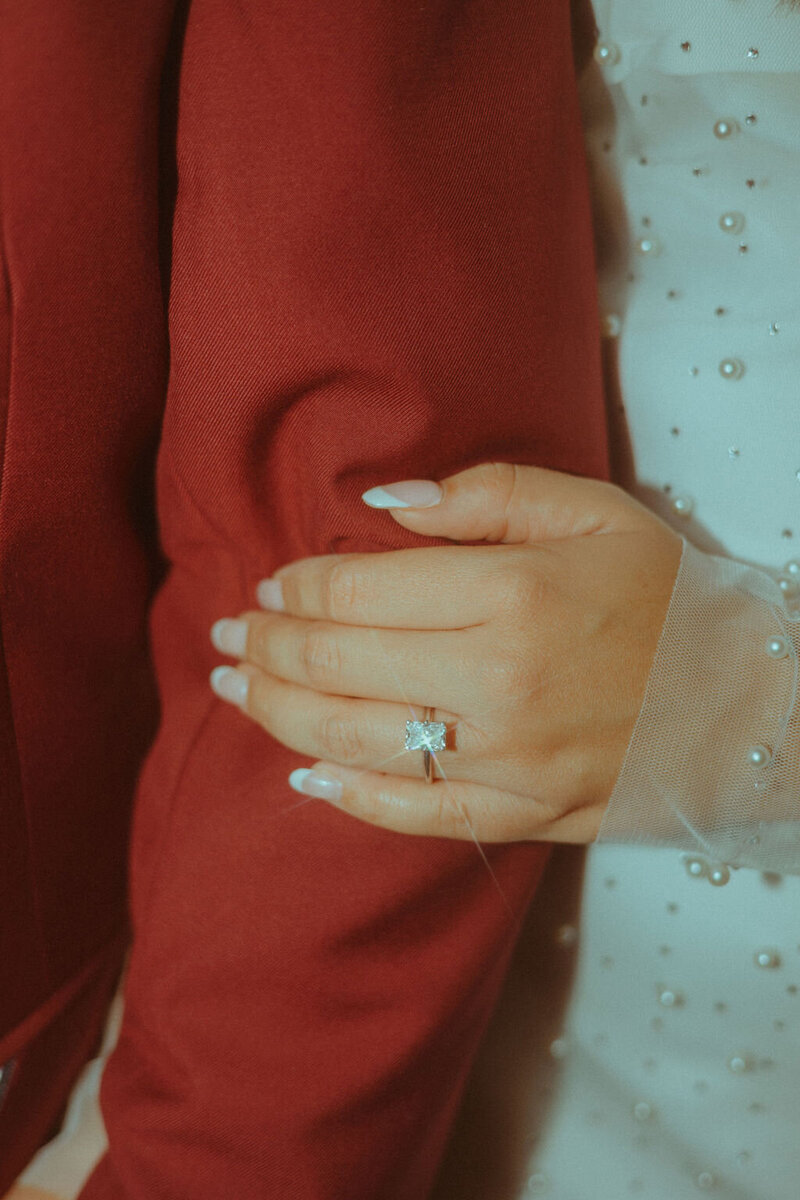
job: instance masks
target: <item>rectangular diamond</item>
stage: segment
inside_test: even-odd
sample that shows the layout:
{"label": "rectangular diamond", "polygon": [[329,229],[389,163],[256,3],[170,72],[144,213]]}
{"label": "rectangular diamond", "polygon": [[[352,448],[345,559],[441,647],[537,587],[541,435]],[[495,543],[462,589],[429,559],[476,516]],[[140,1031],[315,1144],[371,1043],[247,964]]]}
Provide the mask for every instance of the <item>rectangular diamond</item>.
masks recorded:
{"label": "rectangular diamond", "polygon": [[434,751],[445,749],[446,724],[442,722],[406,721],[406,729],[405,748],[409,750],[426,749]]}

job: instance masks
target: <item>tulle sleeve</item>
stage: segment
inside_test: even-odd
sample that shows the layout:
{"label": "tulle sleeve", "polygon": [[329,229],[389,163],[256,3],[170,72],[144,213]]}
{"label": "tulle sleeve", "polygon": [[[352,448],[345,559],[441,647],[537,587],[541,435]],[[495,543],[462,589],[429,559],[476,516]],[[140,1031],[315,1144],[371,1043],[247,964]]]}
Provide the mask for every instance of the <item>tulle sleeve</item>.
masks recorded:
{"label": "tulle sleeve", "polygon": [[702,552],[684,538],[681,562],[637,721],[596,841],[671,846],[685,853],[688,872],[718,885],[727,882],[732,868],[746,866],[768,871],[800,874],[800,702],[798,698],[798,651],[800,643],[800,564],[790,562],[781,577],[742,562]]}

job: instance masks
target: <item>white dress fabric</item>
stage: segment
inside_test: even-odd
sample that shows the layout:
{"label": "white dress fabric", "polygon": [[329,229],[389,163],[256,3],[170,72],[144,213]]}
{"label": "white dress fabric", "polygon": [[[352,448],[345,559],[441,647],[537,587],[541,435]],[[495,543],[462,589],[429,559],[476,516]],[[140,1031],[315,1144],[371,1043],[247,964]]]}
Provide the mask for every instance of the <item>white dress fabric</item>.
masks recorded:
{"label": "white dress fabric", "polygon": [[614,440],[629,490],[683,534],[689,543],[639,721],[598,840],[587,856],[579,919],[566,925],[557,906],[545,911],[553,954],[575,954],[575,980],[569,1004],[550,1044],[551,1079],[532,1074],[533,1087],[553,1087],[546,1113],[530,1131],[534,1144],[515,1194],[565,1200],[692,1200],[703,1191],[728,1200],[796,1200],[800,1190],[797,1100],[800,1095],[800,857],[796,835],[800,816],[797,667],[800,543],[800,10],[761,0],[600,0],[594,5],[601,41],[584,83],[587,141],[595,181],[602,299],[609,361],[617,366],[620,400],[611,399]]}
{"label": "white dress fabric", "polygon": [[[440,1192],[450,1200],[519,1200],[541,1194],[556,1200],[691,1200],[704,1190],[731,1200],[796,1200],[800,1190],[796,1103],[800,1088],[800,904],[798,655],[800,543],[800,12],[768,0],[596,0],[600,45],[583,82],[600,245],[599,274],[610,377],[617,377],[620,401],[610,396],[609,417],[620,482],[685,536],[684,557],[637,727],[596,847],[589,852],[579,911],[562,887],[534,906],[524,944],[544,946],[552,975],[524,978],[526,1005],[501,1004],[470,1089],[485,1135],[475,1154],[486,1154],[492,1123],[478,1096],[486,1079],[523,1069],[523,1152],[502,1187],[489,1188],[461,1161],[461,1183]],[[41,1151],[20,1180],[73,1200],[105,1146],[96,1090],[119,1021],[119,994],[103,1050],[76,1087],[62,1134]],[[560,1011],[556,997],[569,981],[561,966],[571,955],[575,975],[568,1007]],[[519,989],[519,968],[505,996]]]}

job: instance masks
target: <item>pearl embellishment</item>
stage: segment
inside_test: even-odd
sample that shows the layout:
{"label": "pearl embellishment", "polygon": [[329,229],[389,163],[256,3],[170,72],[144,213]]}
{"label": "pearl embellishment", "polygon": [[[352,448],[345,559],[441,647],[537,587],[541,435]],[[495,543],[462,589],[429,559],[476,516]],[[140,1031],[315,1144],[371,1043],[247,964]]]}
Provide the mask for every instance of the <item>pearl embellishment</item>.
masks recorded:
{"label": "pearl embellishment", "polygon": [[636,249],[642,256],[649,257],[657,257],[661,251],[661,242],[655,237],[649,235],[638,240],[636,244]]}
{"label": "pearl embellishment", "polygon": [[709,875],[709,866],[705,859],[699,856],[689,856],[684,859],[684,863],[687,874],[693,878],[703,878]]}
{"label": "pearl embellishment", "polygon": [[604,41],[599,41],[594,50],[594,56],[596,60],[603,65],[608,66],[615,66],[620,60],[621,54],[619,46],[612,42]]}
{"label": "pearl embellishment", "polygon": [[784,659],[788,654],[788,645],[785,639],[779,636],[771,637],[767,642],[766,647],[767,654],[774,659]]}
{"label": "pearl embellishment", "polygon": [[719,371],[723,378],[734,380],[741,379],[745,372],[745,366],[741,359],[735,358],[729,358],[721,361],[719,365]]}
{"label": "pearl embellishment", "polygon": [[745,217],[741,212],[735,211],[723,213],[718,222],[720,229],[724,232],[735,234],[739,234],[744,230],[745,224]]}
{"label": "pearl embellishment", "polygon": [[676,496],[671,503],[672,510],[677,515],[683,517],[689,517],[693,511],[694,503],[690,497],[686,496]]}
{"label": "pearl embellishment", "polygon": [[766,766],[771,762],[772,756],[770,749],[763,745],[759,744],[749,748],[747,757],[749,765],[761,768]]}
{"label": "pearl embellishment", "polygon": [[714,136],[721,140],[728,138],[738,131],[739,127],[737,121],[732,118],[723,119],[718,120],[713,127]]}
{"label": "pearl embellishment", "polygon": [[754,956],[754,962],[758,967],[766,969],[775,969],[780,967],[782,961],[780,955],[777,951],[770,949],[763,949],[756,952]]}
{"label": "pearl embellishment", "polygon": [[711,869],[709,876],[709,881],[712,886],[718,887],[725,886],[730,880],[730,870],[725,864],[720,864]]}

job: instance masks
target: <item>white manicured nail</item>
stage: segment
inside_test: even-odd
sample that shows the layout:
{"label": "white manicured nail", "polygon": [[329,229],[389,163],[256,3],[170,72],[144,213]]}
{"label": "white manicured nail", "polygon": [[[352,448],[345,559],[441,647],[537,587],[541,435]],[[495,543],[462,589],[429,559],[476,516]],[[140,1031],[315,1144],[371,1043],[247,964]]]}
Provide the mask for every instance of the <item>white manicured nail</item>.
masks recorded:
{"label": "white manicured nail", "polygon": [[426,508],[439,504],[443,495],[443,491],[439,484],[434,481],[424,480],[408,480],[372,488],[362,493],[362,500],[371,507],[382,509],[415,507]]}
{"label": "white manicured nail", "polygon": [[259,581],[256,589],[256,596],[261,607],[274,611],[284,611],[285,607],[283,598],[282,587],[280,580],[269,578]]}
{"label": "white manicured nail", "polygon": [[211,640],[215,647],[222,652],[240,658],[245,658],[248,627],[247,622],[239,619],[231,619],[223,618],[218,620],[212,625],[210,633]]}
{"label": "white manicured nail", "polygon": [[215,668],[210,675],[210,683],[216,694],[227,701],[242,707],[246,702],[249,684],[249,676],[233,667],[223,665]]}
{"label": "white manicured nail", "polygon": [[291,772],[288,782],[295,791],[317,798],[333,802],[339,801],[342,794],[342,783],[321,772],[307,768],[297,768]]}

